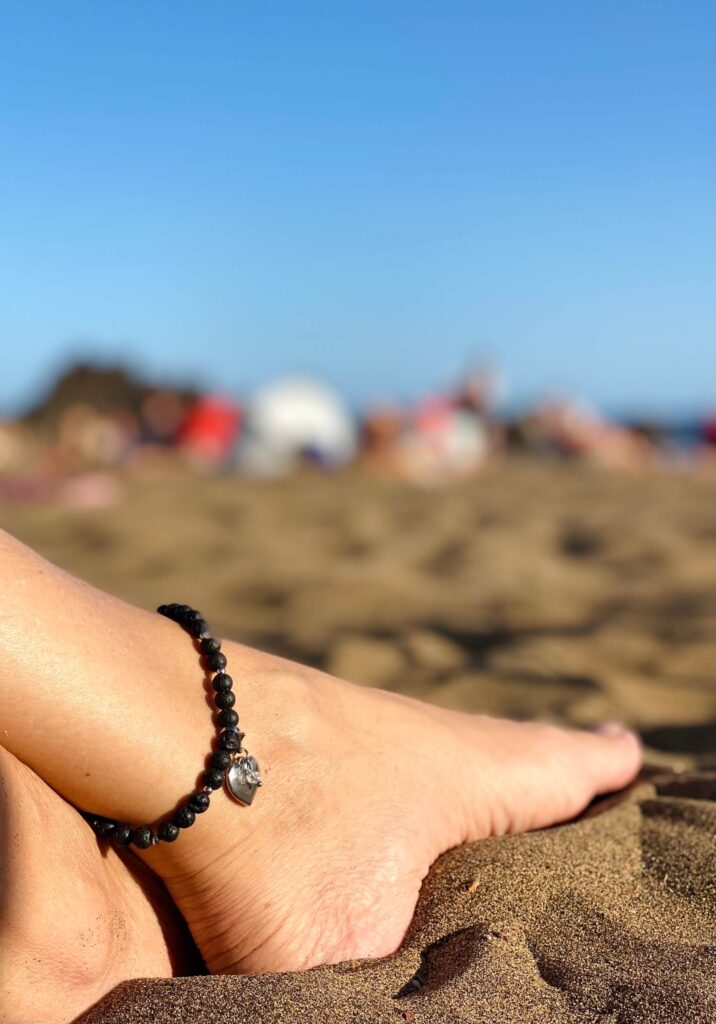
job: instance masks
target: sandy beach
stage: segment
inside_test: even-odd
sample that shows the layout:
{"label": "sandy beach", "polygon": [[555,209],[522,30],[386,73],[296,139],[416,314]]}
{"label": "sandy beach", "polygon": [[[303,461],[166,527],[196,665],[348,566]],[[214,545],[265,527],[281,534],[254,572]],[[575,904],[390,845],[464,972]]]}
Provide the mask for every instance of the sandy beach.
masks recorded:
{"label": "sandy beach", "polygon": [[289,975],[136,981],[121,986],[82,1018],[83,1024],[151,1022],[387,1022],[505,1024],[710,1024],[716,1016],[716,694],[714,686],[713,487],[709,481],[683,475],[614,475],[577,465],[510,462],[473,481],[433,490],[351,474],[327,478],[311,474],[271,483],[177,475],[128,483],[120,502],[103,510],[11,505],[0,508],[2,525],[63,567],[143,607],[184,600],[201,609],[217,632],[367,685],[380,686],[469,711],[585,726],[617,718],[640,730],[648,763],[641,780],[626,793],[600,801],[578,822],[529,835],[488,840],[445,854],[429,873],[406,941],[394,956]]}

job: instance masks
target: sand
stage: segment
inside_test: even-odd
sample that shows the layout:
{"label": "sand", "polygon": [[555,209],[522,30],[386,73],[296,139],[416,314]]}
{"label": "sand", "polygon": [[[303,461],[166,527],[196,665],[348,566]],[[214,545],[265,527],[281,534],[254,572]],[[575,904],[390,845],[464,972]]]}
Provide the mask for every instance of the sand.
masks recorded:
{"label": "sand", "polygon": [[483,1024],[688,1024],[716,1020],[716,702],[714,665],[713,493],[709,482],[684,476],[631,478],[573,466],[514,463],[474,481],[434,491],[352,475],[331,479],[310,476],[274,483],[176,477],[129,483],[120,504],[100,510],[2,507],[2,524],[50,558],[107,589],[148,607],[174,599],[199,605],[217,631],[360,681],[418,695],[450,707],[583,725],[618,717],[639,729],[647,746],[648,771],[630,791],[599,802],[576,823],[524,836],[487,840],[442,856],[426,879],[408,936],[395,956],[288,975],[136,981],[121,986],[81,1019],[85,1024],[177,1021],[218,1022],[479,1022]]}
{"label": "sand", "polygon": [[425,882],[410,932],[398,954],[386,960],[358,962],[301,973],[248,978],[209,977],[123,984],[82,1019],[83,1024],[128,1024],[182,1020],[230,1024],[258,1021],[385,1022],[504,1024],[679,1024],[712,1024],[716,1016],[716,864],[713,841],[716,824],[716,774],[709,779],[663,776],[635,787],[621,802],[577,823],[520,837],[486,840],[441,857]]}

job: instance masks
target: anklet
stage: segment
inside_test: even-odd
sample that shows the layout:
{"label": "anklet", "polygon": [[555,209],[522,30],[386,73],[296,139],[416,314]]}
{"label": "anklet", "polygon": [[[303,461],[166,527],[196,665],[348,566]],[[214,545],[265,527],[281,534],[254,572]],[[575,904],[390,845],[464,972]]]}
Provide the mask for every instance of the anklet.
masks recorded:
{"label": "anklet", "polygon": [[221,642],[210,635],[207,624],[200,613],[185,605],[171,604],[160,606],[156,611],[179,625],[195,640],[207,671],[214,673],[212,683],[217,714],[216,721],[221,730],[218,737],[217,749],[211,754],[210,765],[203,773],[204,785],[193,793],[172,816],[164,820],[154,830],[149,824],[136,827],[104,817],[89,816],[89,820],[98,837],[110,840],[118,846],[127,846],[131,843],[140,849],[146,849],[160,842],[174,842],[181,831],[193,825],[195,817],[208,809],[211,794],[225,783],[229,792],[241,804],[250,806],[257,788],[262,785],[258,763],[242,746],[244,735],[238,728],[239,717],[234,708],[233,679],[226,673],[227,660],[221,649]]}

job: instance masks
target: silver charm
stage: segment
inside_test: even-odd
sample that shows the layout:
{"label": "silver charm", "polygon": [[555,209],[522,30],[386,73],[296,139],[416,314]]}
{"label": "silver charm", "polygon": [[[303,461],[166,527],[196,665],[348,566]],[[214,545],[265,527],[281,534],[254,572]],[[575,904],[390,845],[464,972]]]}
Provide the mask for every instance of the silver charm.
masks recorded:
{"label": "silver charm", "polygon": [[241,804],[249,806],[252,802],[257,788],[263,784],[260,775],[259,765],[253,756],[242,750],[235,761],[228,770],[226,774],[227,787],[232,796]]}

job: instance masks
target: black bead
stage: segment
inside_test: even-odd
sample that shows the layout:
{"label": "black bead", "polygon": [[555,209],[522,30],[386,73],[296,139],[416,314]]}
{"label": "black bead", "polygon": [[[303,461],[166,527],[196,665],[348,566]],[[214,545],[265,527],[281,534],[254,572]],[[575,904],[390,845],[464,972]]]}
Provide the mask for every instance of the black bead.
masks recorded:
{"label": "black bead", "polygon": [[213,790],[220,789],[224,782],[224,773],[222,770],[215,768],[211,768],[206,770],[203,774],[204,783]]}
{"label": "black bead", "polygon": [[96,835],[101,838],[109,839],[114,831],[117,827],[117,823],[107,819],[99,819],[93,823],[93,829]]}
{"label": "black bead", "polygon": [[218,724],[224,728],[233,728],[239,723],[239,715],[235,710],[228,708],[220,711],[217,717]]}
{"label": "black bead", "polygon": [[115,844],[115,845],[123,847],[129,845],[132,837],[132,830],[130,826],[125,824],[120,824],[112,831],[112,840]]}
{"label": "black bead", "polygon": [[161,823],[157,831],[157,834],[160,840],[164,842],[171,842],[175,841],[179,834],[180,830],[178,826],[171,821],[167,820]]}
{"label": "black bead", "polygon": [[232,762],[231,750],[221,749],[214,752],[211,757],[211,767],[224,771],[230,767]]}
{"label": "black bead", "polygon": [[178,809],[173,818],[174,823],[180,828],[189,828],[195,822],[195,813],[189,806],[185,805]]}
{"label": "black bead", "polygon": [[135,829],[132,834],[132,841],[134,845],[140,849],[147,849],[152,845],[153,837],[152,829],[148,826],[142,826]]}
{"label": "black bead", "polygon": [[219,652],[221,648],[221,642],[213,637],[206,637],[201,640],[200,648],[205,656]]}
{"label": "black bead", "polygon": [[209,654],[206,659],[207,667],[212,671],[221,671],[227,666],[227,660],[224,654],[220,651]]}
{"label": "black bead", "polygon": [[199,790],[192,794],[188,802],[188,807],[197,814],[202,813],[208,809],[210,802],[209,794],[201,790]]}
{"label": "black bead", "polygon": [[234,694],[230,689],[229,691],[216,693],[214,698],[214,702],[217,708],[224,709],[233,707],[236,698]]}
{"label": "black bead", "polygon": [[[162,614],[176,622],[178,622],[185,613],[184,609],[189,607],[185,606],[181,606],[173,602],[172,604],[160,606],[158,610]],[[164,609],[162,613],[161,609]]]}
{"label": "black bead", "polygon": [[223,672],[216,675],[212,681],[213,689],[218,692],[225,692],[231,690],[233,685],[233,680],[231,676]]}
{"label": "black bead", "polygon": [[241,742],[240,733],[234,730],[226,730],[220,734],[218,741],[220,749],[226,751],[235,751],[239,749]]}
{"label": "black bead", "polygon": [[188,622],[187,630],[195,638],[199,638],[204,633],[208,632],[208,623],[200,616],[197,618],[191,618]]}

